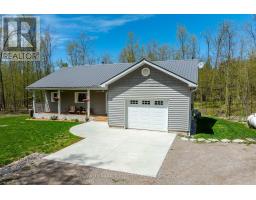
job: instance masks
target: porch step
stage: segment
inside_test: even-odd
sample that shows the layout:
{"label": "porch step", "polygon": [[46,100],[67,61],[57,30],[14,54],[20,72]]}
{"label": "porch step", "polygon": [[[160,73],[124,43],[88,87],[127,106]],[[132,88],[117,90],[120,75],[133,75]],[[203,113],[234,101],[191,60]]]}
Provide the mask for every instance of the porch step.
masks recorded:
{"label": "porch step", "polygon": [[106,116],[93,116],[92,119],[94,121],[102,121],[107,122],[108,121],[108,117]]}

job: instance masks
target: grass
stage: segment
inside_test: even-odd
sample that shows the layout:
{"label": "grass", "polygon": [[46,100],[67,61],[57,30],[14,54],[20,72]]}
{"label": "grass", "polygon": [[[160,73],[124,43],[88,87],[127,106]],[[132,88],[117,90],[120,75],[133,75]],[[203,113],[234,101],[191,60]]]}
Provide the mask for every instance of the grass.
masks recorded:
{"label": "grass", "polygon": [[0,167],[10,163],[25,156],[35,152],[44,153],[49,153],[54,152],[80,140],[80,138],[71,134],[69,131],[70,128],[79,123],[73,122],[44,121],[39,121],[25,120],[29,117],[22,115],[24,116],[5,116],[1,115],[0,118]]}
{"label": "grass", "polygon": [[251,129],[246,126],[246,124],[239,123],[237,122],[233,122],[223,119],[212,117],[203,117],[197,121],[197,129],[196,133],[195,138],[203,138],[208,139],[206,138],[225,139],[231,139],[229,140],[235,139],[256,138],[256,131],[255,129]]}

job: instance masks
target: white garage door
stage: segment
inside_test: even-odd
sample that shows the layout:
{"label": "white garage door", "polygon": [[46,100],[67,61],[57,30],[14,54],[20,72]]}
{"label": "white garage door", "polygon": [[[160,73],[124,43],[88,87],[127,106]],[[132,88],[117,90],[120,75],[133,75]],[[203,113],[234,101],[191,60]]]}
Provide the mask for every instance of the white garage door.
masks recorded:
{"label": "white garage door", "polygon": [[141,99],[131,99],[133,100],[128,100],[127,104],[128,108],[127,107],[128,115],[127,124],[128,128],[141,129],[153,130],[166,131],[168,130],[168,102],[165,100],[159,99],[155,100],[145,99],[139,100]]}

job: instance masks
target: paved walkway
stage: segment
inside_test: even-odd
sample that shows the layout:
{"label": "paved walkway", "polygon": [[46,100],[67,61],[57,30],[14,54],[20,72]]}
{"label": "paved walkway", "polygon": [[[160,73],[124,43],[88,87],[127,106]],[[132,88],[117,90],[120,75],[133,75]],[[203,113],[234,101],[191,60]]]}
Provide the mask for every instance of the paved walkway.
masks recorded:
{"label": "paved walkway", "polygon": [[85,139],[48,156],[44,159],[64,162],[86,166],[88,166],[117,171],[147,176],[156,177],[164,159],[171,145],[175,138],[176,134],[164,132],[126,129],[114,128],[109,128],[106,122],[96,122],[92,121],[92,122],[81,124],[69,129],[72,133],[81,137],[84,137]]}

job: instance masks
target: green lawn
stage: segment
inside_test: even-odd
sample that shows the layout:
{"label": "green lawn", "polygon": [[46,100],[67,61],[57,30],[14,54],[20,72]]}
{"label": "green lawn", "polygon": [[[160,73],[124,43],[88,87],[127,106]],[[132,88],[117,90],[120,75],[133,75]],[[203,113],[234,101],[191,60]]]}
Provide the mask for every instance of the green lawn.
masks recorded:
{"label": "green lawn", "polygon": [[255,129],[251,129],[246,126],[246,124],[244,124],[236,122],[232,122],[227,120],[211,117],[203,117],[197,121],[197,129],[196,133],[195,138],[205,138],[205,139],[209,138],[224,139],[224,138],[231,139],[235,139],[256,138],[256,131]]}
{"label": "green lawn", "polygon": [[0,167],[34,152],[48,153],[54,152],[80,140],[80,138],[71,134],[69,131],[69,128],[79,123],[73,122],[44,121],[25,120],[29,117],[25,116],[0,116]]}

